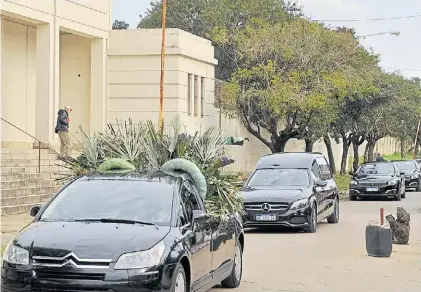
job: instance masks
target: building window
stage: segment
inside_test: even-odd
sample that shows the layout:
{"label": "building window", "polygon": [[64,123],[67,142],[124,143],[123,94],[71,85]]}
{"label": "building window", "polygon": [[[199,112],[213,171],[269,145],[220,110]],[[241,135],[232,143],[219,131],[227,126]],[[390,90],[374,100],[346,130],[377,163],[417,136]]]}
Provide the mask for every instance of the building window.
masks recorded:
{"label": "building window", "polygon": [[187,106],[187,111],[188,115],[191,115],[191,106],[192,96],[191,98],[192,90],[192,74],[188,74],[188,82],[187,86],[188,86]]}
{"label": "building window", "polygon": [[201,96],[200,100],[201,99],[200,103],[201,109],[201,117],[204,117],[204,112],[205,96],[205,78],[203,77],[201,77]]}
{"label": "building window", "polygon": [[198,114],[198,98],[199,90],[198,85],[199,87],[198,80],[199,78],[196,74],[194,77],[194,116],[197,116]]}

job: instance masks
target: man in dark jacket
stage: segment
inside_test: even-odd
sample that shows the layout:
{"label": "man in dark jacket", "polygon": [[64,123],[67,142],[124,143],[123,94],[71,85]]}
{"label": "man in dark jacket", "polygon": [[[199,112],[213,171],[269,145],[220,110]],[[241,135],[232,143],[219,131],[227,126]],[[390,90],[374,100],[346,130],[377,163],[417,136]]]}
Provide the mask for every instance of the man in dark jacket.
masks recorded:
{"label": "man in dark jacket", "polygon": [[382,162],[386,160],[381,156],[381,154],[379,152],[377,153],[376,154],[376,162]]}
{"label": "man in dark jacket", "polygon": [[59,136],[61,145],[60,150],[60,154],[63,156],[68,156],[71,145],[70,144],[70,138],[68,128],[69,130],[69,124],[70,120],[69,118],[69,114],[72,110],[71,106],[67,106],[63,109],[60,109],[58,112],[57,122],[56,126],[55,131]]}

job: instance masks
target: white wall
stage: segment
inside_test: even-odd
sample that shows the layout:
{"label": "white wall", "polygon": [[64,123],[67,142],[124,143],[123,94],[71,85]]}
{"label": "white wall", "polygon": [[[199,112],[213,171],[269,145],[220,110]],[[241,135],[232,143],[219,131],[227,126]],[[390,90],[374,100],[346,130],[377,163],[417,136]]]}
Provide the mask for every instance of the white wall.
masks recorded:
{"label": "white wall", "polygon": [[[35,135],[35,103],[36,65],[35,61],[36,51],[36,28],[2,19],[1,22],[1,56],[2,60],[1,65],[1,116],[5,119],[32,135]],[[34,140],[6,123],[1,122],[2,132],[1,141],[14,141],[31,142]]]}

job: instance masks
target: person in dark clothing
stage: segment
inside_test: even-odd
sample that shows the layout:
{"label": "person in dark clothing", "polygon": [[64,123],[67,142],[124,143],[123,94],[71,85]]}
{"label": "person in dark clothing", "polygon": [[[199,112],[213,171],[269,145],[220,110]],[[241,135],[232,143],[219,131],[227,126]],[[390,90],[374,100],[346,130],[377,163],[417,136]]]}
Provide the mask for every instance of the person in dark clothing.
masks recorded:
{"label": "person in dark clothing", "polygon": [[376,162],[382,162],[386,160],[381,156],[381,154],[379,152],[376,154]]}
{"label": "person in dark clothing", "polygon": [[69,125],[70,122],[69,115],[72,110],[71,106],[67,106],[63,109],[59,109],[58,114],[57,121],[55,131],[59,136],[61,145],[60,150],[60,154],[63,156],[68,156],[71,145],[70,146]]}

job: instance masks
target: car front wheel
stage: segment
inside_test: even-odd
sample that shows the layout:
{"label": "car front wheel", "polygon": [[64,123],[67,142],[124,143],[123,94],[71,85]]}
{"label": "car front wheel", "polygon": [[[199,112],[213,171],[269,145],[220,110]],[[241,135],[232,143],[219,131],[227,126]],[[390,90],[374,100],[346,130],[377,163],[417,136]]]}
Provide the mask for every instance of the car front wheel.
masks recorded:
{"label": "car front wheel", "polygon": [[401,201],[402,196],[401,193],[398,193],[395,198],[396,201]]}
{"label": "car front wheel", "polygon": [[339,200],[340,199],[336,198],[334,204],[334,210],[332,214],[327,218],[327,222],[333,224],[335,224],[339,222]]}
{"label": "car front wheel", "polygon": [[309,220],[308,227],[306,228],[306,232],[309,233],[315,233],[317,228],[317,208],[315,204],[313,204],[311,210],[311,214]]}
{"label": "car front wheel", "polygon": [[178,264],[175,269],[173,281],[171,287],[171,292],[187,292],[187,284],[185,272],[183,266],[180,264]]}
{"label": "car front wheel", "polygon": [[221,283],[224,288],[235,288],[239,287],[241,282],[242,276],[242,248],[240,242],[237,240],[235,248],[234,263],[234,265],[231,273],[229,277],[222,281]]}

